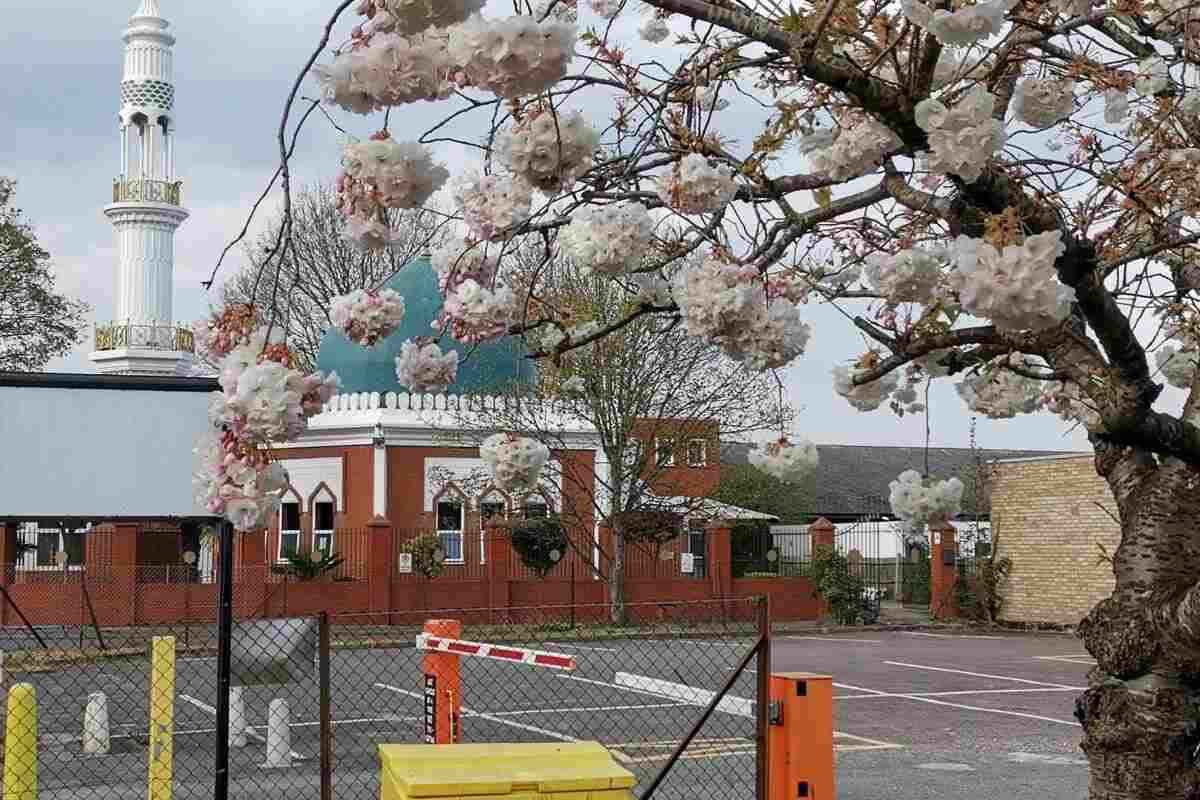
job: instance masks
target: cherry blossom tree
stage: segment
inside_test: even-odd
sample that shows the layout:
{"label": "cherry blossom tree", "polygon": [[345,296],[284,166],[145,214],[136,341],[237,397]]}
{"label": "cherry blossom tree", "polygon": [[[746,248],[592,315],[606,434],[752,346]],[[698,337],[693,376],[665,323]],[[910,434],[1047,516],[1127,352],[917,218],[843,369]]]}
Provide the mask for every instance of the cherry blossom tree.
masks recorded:
{"label": "cherry blossom tree", "polygon": [[[800,363],[813,335],[857,348],[832,375],[833,388],[859,411],[919,412],[926,380],[957,380],[963,399],[974,412],[1002,419],[1044,408],[1086,428],[1118,507],[1123,538],[1113,560],[1116,589],[1081,621],[1079,634],[1098,665],[1077,705],[1095,799],[1200,797],[1200,686],[1200,386],[1196,371],[1200,149],[1200,15],[1184,0],[886,0],[779,3],[767,0],[552,0],[483,9],[483,0],[346,0],[336,10],[291,92],[278,133],[284,216],[271,257],[285,259],[291,246],[289,158],[303,120],[294,99],[311,74],[334,113],[374,115],[362,135],[386,142],[397,108],[438,102],[446,114],[415,143],[429,151],[387,149],[360,196],[353,152],[342,153],[352,197],[342,208],[358,245],[372,249],[393,245],[381,213],[415,200],[442,180],[439,153],[457,165],[446,191],[455,205],[456,247],[442,258],[448,313],[444,330],[479,337],[524,335],[534,357],[559,360],[649,317],[661,317],[758,372]],[[548,264],[560,250],[627,293],[620,318],[581,328],[565,321],[538,280],[515,288],[505,256],[523,239],[538,243]],[[954,513],[962,489],[943,476],[897,475],[895,501],[916,524]],[[834,304],[848,324],[842,332],[809,330],[803,305]],[[781,448],[762,452],[763,468],[803,467],[803,452]],[[331,58],[321,59],[343,14],[361,18]],[[1187,394],[1183,401],[1162,394],[1164,380]],[[483,169],[461,169],[465,154],[478,156]]]}

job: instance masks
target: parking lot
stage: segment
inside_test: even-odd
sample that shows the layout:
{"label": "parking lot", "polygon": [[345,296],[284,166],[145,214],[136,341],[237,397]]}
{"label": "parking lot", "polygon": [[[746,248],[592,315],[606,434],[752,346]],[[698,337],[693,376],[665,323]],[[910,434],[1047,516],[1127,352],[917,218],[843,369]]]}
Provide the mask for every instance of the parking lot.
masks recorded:
{"label": "parking lot", "polygon": [[[1064,635],[897,631],[819,635],[781,634],[772,643],[773,670],[830,673],[835,685],[834,719],[838,798],[876,798],[898,792],[910,797],[1076,798],[1085,792],[1087,771],[1072,710],[1091,664],[1076,640]],[[752,645],[751,638],[662,638],[543,641],[538,647],[575,656],[577,669],[565,672],[475,658],[462,658],[462,741],[602,741],[636,776],[643,791],[700,713],[702,705]],[[147,660],[133,658],[101,663],[78,664],[12,677],[33,683],[38,690],[42,751],[40,755],[41,798],[111,798],[145,791]],[[376,743],[423,741],[422,653],[403,645],[389,648],[334,650],[331,661],[335,792],[339,798],[378,797]],[[236,796],[283,798],[316,797],[319,784],[318,690],[311,665],[302,665],[293,684],[245,688],[246,713],[251,729],[247,747],[234,750],[230,774]],[[748,798],[754,786],[753,672],[743,675],[656,794],[662,798]],[[211,797],[215,708],[214,660],[181,655],[178,664],[175,711],[175,782],[177,797]],[[293,766],[284,770],[264,769],[267,705],[277,697],[290,702]],[[80,742],[83,710],[90,692],[107,694],[114,743],[108,755],[82,756]]]}

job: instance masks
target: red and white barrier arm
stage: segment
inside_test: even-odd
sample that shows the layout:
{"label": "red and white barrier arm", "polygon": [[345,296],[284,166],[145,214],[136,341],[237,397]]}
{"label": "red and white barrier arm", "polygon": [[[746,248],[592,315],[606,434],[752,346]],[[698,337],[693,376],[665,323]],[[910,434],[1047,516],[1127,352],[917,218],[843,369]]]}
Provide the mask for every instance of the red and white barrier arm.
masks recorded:
{"label": "red and white barrier arm", "polygon": [[569,655],[507,646],[441,638],[422,633],[416,636],[416,648],[421,651],[436,651],[454,655],[480,657],[567,671],[573,671],[576,667],[575,657]]}

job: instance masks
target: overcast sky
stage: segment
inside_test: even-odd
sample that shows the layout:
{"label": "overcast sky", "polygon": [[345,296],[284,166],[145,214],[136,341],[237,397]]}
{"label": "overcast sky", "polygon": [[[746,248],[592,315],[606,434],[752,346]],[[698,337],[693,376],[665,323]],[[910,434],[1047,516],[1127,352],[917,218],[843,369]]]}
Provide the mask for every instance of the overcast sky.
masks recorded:
{"label": "overcast sky", "polygon": [[[0,35],[0,68],[9,78],[0,83],[0,173],[18,179],[17,202],[33,222],[42,245],[52,254],[60,290],[90,302],[95,320],[109,321],[114,305],[116,246],[113,230],[102,213],[119,165],[117,127],[123,29],[138,0],[44,0],[5,9]],[[240,229],[248,209],[276,168],[275,131],[286,92],[318,39],[321,26],[336,3],[331,0],[189,0],[159,0],[178,40],[175,52],[177,137],[176,168],[184,183],[184,204],[192,214],[176,235],[174,314],[184,324],[205,314],[210,298],[201,285],[211,272],[223,245]],[[886,409],[866,414],[857,412],[831,390],[830,368],[864,350],[860,337],[836,309],[806,306],[803,312],[815,330],[807,353],[786,371],[790,400],[806,409],[797,429],[819,443],[919,445],[926,441],[924,416],[897,419]],[[979,420],[978,445],[989,448],[1086,449],[1086,438],[1046,413],[1005,421]],[[970,417],[950,382],[941,381],[932,389],[932,443],[937,446],[967,446]],[[336,133],[327,125],[313,125],[302,138],[292,170],[299,181],[333,177],[339,157]],[[418,104],[393,115],[391,128],[398,138],[416,137],[447,109],[437,104]],[[68,357],[49,364],[50,371],[89,372],[90,341]],[[335,112],[360,137],[380,127],[379,123]],[[455,165],[459,154],[442,153],[444,160]],[[302,90],[311,95],[315,85],[306,80]],[[226,270],[242,264],[240,251]]]}

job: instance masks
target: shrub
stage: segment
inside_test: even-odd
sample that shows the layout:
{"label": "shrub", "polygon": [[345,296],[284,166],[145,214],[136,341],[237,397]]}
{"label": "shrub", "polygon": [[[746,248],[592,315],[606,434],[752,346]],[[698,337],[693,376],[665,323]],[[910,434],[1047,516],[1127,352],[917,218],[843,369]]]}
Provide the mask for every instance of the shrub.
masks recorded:
{"label": "shrub", "polygon": [[513,549],[518,555],[523,565],[544,577],[564,557],[569,544],[566,532],[559,517],[547,517],[514,521],[509,528],[509,535]]}
{"label": "shrub", "polygon": [[866,588],[862,580],[851,572],[848,560],[829,545],[818,545],[815,550],[808,572],[815,585],[816,590],[828,607],[830,616],[839,624],[850,625],[877,615],[866,597]]}
{"label": "shrub", "polygon": [[992,624],[998,617],[1003,605],[1001,589],[1012,567],[1012,561],[1008,557],[996,558],[993,551],[990,557],[974,561],[974,575],[968,575],[966,570],[960,570],[953,589],[955,601],[960,613],[971,619],[982,621]]}
{"label": "shrub", "polygon": [[617,512],[610,517],[610,521],[628,543],[663,543],[677,539],[681,530],[683,516],[679,513],[662,510],[645,509]]}
{"label": "shrub", "polygon": [[440,538],[435,532],[425,532],[401,544],[399,552],[412,554],[414,572],[430,579],[436,578],[442,573],[444,557]]}
{"label": "shrub", "polygon": [[288,556],[284,571],[287,575],[292,576],[301,581],[308,581],[315,580],[325,573],[331,572],[344,563],[344,558],[336,553],[324,553],[319,550],[315,550],[307,554],[294,553]]}

